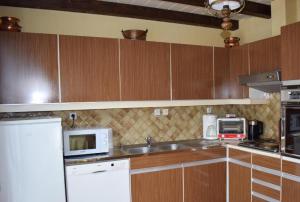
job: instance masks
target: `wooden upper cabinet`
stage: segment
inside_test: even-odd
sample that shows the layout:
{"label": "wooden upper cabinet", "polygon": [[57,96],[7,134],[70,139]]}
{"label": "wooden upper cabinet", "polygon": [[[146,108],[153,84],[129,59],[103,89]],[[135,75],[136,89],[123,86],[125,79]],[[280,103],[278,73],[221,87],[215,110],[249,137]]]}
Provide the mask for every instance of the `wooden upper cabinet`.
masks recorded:
{"label": "wooden upper cabinet", "polygon": [[111,39],[91,37],[69,36],[60,36],[60,59],[61,81],[62,102],[79,102],[102,101],[120,100],[119,75],[119,54],[118,39]]}
{"label": "wooden upper cabinet", "polygon": [[278,69],[280,69],[281,65],[281,59],[280,61],[281,55],[281,40],[280,36],[270,38],[266,39],[255,42],[249,44],[250,68],[250,73],[253,74],[271,71]]}
{"label": "wooden upper cabinet", "polygon": [[213,47],[208,47],[191,45],[171,44],[172,66],[172,95],[173,100],[196,99],[209,99],[213,98]]}
{"label": "wooden upper cabinet", "polygon": [[300,26],[300,22],[293,24],[282,27],[281,32],[281,59],[282,79],[285,80],[295,80],[300,79]]}
{"label": "wooden upper cabinet", "polygon": [[230,78],[229,53],[229,49],[225,48],[221,48],[215,47],[214,50],[214,76],[215,94],[214,98],[217,99],[224,99],[229,98],[230,92]]}
{"label": "wooden upper cabinet", "polygon": [[139,41],[125,40],[121,40],[120,45],[120,61],[121,83],[121,100],[129,101],[130,100],[170,100],[170,44],[154,42]]}
{"label": "wooden upper cabinet", "polygon": [[240,85],[239,78],[240,75],[245,75],[249,74],[249,62],[248,45],[242,45],[244,46],[235,47],[230,49],[229,61],[230,67],[230,93],[229,98],[235,98],[233,99],[244,98],[248,98],[249,96],[249,91],[248,87]]}
{"label": "wooden upper cabinet", "polygon": [[42,34],[20,33],[0,32],[0,104],[20,104],[25,103],[27,104],[59,102],[58,83],[57,49],[57,36],[55,35]]}

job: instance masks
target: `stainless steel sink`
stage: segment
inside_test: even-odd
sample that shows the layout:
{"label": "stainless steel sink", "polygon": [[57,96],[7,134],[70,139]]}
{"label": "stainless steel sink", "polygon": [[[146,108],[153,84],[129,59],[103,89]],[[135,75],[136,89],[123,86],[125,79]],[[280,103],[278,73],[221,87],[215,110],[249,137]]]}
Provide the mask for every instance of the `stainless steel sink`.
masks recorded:
{"label": "stainless steel sink", "polygon": [[122,148],[123,151],[126,152],[130,154],[142,154],[155,152],[159,152],[159,149],[158,148],[152,147],[143,146],[141,147],[134,147]]}
{"label": "stainless steel sink", "polygon": [[130,154],[141,154],[157,152],[170,151],[179,150],[189,148],[188,146],[181,144],[171,143],[173,144],[163,144],[151,145],[150,147],[146,146],[139,146],[135,147],[129,146],[131,147],[126,147],[122,148],[122,152],[123,151]]}
{"label": "stainless steel sink", "polygon": [[160,145],[154,146],[157,148],[161,151],[168,151],[179,150],[183,149],[188,148],[188,146],[181,144],[177,144],[173,143],[173,144]]}

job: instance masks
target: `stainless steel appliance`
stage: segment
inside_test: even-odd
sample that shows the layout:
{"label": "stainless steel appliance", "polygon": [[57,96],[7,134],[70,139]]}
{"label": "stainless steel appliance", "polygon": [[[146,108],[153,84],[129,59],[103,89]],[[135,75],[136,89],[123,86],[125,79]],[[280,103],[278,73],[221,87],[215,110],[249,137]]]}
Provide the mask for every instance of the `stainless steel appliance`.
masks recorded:
{"label": "stainless steel appliance", "polygon": [[247,130],[246,119],[244,118],[218,118],[217,121],[217,128],[218,138],[221,139],[245,139],[247,136]]}
{"label": "stainless steel appliance", "polygon": [[129,159],[124,159],[122,160],[117,160],[86,164],[66,166],[66,180],[67,194],[68,202],[101,202],[99,201],[108,202],[131,202],[130,191],[130,184]]}
{"label": "stainless steel appliance", "polygon": [[300,85],[295,85],[291,86],[283,86],[281,92],[281,102],[282,110],[281,115],[282,113],[281,122],[282,123],[281,130],[281,150],[283,154],[292,155],[290,156],[300,157]]}
{"label": "stainless steel appliance", "polygon": [[250,148],[257,149],[265,151],[274,152],[279,152],[279,148],[280,146],[278,142],[279,141],[273,140],[268,140],[258,139],[260,140],[251,141],[247,141],[239,143],[239,146],[247,147]]}
{"label": "stainless steel appliance", "polygon": [[259,139],[260,135],[264,134],[263,133],[263,122],[256,120],[252,120],[248,122],[248,140],[252,141],[257,140]]}
{"label": "stainless steel appliance", "polygon": [[65,130],[64,133],[64,156],[68,156],[85,155],[89,154],[108,153],[110,148],[112,148],[112,129],[108,128],[89,128],[87,129],[77,129]]}
{"label": "stainless steel appliance", "polygon": [[273,92],[280,92],[281,82],[281,72],[278,70],[274,70],[276,71],[262,73],[249,75],[244,75],[239,77],[241,86],[242,85],[245,85],[255,89],[263,91],[268,93]]}

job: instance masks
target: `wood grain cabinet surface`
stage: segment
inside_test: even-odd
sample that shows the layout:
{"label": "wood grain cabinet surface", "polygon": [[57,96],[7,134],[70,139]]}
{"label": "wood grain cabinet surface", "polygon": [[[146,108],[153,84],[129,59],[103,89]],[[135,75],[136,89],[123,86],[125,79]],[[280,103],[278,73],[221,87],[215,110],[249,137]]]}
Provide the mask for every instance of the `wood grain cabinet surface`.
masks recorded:
{"label": "wood grain cabinet surface", "polygon": [[59,102],[57,52],[57,35],[42,34],[20,33],[0,32],[0,104],[27,104],[48,103]]}
{"label": "wood grain cabinet surface", "polygon": [[285,80],[295,80],[300,79],[300,66],[299,68],[300,62],[300,36],[299,38],[300,32],[300,22],[297,22],[297,23],[289,25],[282,27],[281,32],[281,59],[282,79]]}
{"label": "wood grain cabinet surface", "polygon": [[279,36],[275,36],[277,37],[273,37],[258,41],[249,44],[250,69],[250,74],[254,74],[266,72],[275,70],[280,69],[281,65],[281,37]]}
{"label": "wood grain cabinet surface", "polygon": [[103,101],[107,101],[120,100],[119,77],[119,56],[118,39],[110,39],[91,37],[69,36],[60,36],[60,59],[61,81],[62,102],[80,102]]}
{"label": "wood grain cabinet surface", "polygon": [[243,46],[231,48],[229,53],[230,73],[230,93],[229,98],[235,99],[244,98],[248,98],[249,96],[249,91],[248,87],[244,86],[241,86],[239,82],[239,76],[241,75],[245,75],[249,74],[249,60],[248,45],[243,45]]}
{"label": "wood grain cabinet surface", "polygon": [[232,202],[250,202],[251,200],[251,168],[240,166],[242,165],[232,164],[234,163],[229,163],[229,201]]}
{"label": "wood grain cabinet surface", "polygon": [[182,176],[182,168],[178,169],[174,169],[155,172],[144,173],[140,174],[135,174],[131,176],[132,202],[183,202],[183,189],[182,185],[183,181]]}
{"label": "wood grain cabinet surface", "polygon": [[225,99],[229,98],[230,94],[230,73],[229,54],[229,49],[225,48],[214,47],[214,77],[215,93],[214,98],[217,99]]}
{"label": "wood grain cabinet surface", "polygon": [[140,41],[125,40],[121,40],[120,45],[120,61],[121,83],[121,100],[129,101],[132,100],[170,100],[170,44],[164,43]]}
{"label": "wood grain cabinet surface", "polygon": [[172,95],[174,100],[197,99],[213,99],[213,47],[208,47],[191,45],[171,44],[172,66]]}
{"label": "wood grain cabinet surface", "polygon": [[[282,163],[282,171],[284,174],[282,180],[282,202],[293,202],[300,201],[300,184],[299,180],[300,176],[300,163],[297,163],[283,160]],[[285,174],[291,175],[296,177],[297,179],[298,177],[298,181],[290,179],[285,178]]]}
{"label": "wood grain cabinet surface", "polygon": [[226,162],[217,163],[205,165],[195,166],[184,168],[184,202],[214,202],[226,202]]}

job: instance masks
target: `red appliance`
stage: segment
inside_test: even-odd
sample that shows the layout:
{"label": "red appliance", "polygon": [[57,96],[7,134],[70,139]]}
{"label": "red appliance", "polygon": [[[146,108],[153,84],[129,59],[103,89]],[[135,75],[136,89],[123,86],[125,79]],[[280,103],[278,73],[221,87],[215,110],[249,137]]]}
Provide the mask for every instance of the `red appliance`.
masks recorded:
{"label": "red appliance", "polygon": [[247,136],[247,128],[246,119],[244,118],[218,118],[217,121],[217,128],[218,138],[221,139],[245,139]]}

